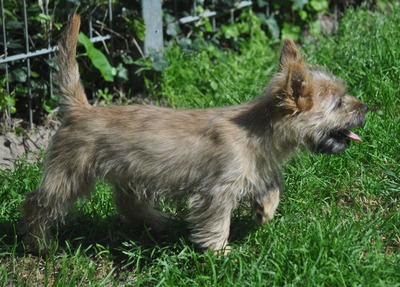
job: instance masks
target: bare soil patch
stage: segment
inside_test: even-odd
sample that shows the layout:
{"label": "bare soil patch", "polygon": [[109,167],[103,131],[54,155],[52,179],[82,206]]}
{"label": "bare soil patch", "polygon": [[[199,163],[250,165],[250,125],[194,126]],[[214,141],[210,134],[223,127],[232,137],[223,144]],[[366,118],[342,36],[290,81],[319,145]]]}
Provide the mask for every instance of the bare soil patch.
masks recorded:
{"label": "bare soil patch", "polygon": [[30,130],[20,127],[16,119],[14,123],[15,128],[11,129],[2,124],[0,126],[0,169],[12,169],[15,161],[19,158],[23,158],[29,161],[36,161],[40,158],[41,154],[46,148],[51,138],[54,134],[60,124],[57,120],[51,120],[42,126],[35,126]]}

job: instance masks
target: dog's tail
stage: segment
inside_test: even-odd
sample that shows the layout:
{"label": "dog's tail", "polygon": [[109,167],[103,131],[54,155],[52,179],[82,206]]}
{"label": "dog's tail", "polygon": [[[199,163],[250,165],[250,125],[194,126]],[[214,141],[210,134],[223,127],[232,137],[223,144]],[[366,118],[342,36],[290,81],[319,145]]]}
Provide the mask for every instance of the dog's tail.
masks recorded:
{"label": "dog's tail", "polygon": [[59,70],[57,75],[58,91],[61,97],[60,100],[60,111],[61,117],[65,117],[75,110],[85,108],[90,108],[91,106],[88,101],[82,84],[80,78],[78,63],[76,61],[76,54],[77,44],[80,26],[80,17],[78,14],[74,14],[71,18],[65,30],[61,40],[59,42],[58,65]]}

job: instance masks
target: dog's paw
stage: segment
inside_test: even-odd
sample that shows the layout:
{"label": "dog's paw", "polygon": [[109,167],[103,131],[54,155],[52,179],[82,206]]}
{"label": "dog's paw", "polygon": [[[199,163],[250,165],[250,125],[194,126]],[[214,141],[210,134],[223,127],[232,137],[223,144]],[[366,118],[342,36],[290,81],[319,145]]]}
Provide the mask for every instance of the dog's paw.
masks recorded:
{"label": "dog's paw", "polygon": [[224,248],[216,250],[213,250],[213,254],[218,257],[223,257],[228,255],[233,249],[231,246],[227,245]]}
{"label": "dog's paw", "polygon": [[257,204],[255,204],[253,208],[253,215],[255,219],[258,224],[263,225],[270,221],[274,218],[275,209],[268,208],[271,206],[264,206]]}

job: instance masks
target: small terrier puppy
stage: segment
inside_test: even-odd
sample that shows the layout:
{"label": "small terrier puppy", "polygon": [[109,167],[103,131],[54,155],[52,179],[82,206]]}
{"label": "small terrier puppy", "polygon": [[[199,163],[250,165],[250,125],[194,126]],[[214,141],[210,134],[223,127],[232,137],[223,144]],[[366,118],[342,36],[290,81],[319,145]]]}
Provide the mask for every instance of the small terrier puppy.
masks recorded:
{"label": "small terrier puppy", "polygon": [[62,125],[52,139],[47,151],[43,167],[43,175],[39,188],[27,195],[23,208],[24,214],[25,242],[30,250],[43,252],[51,239],[51,227],[55,221],[62,220],[77,198],[87,196],[94,188],[97,179],[104,179],[112,185],[117,208],[131,224],[143,224],[158,231],[163,230],[170,219],[169,215],[154,210],[149,203],[159,198],[187,200],[188,213],[185,218],[189,225],[191,240],[202,248],[217,251],[229,250],[228,243],[231,213],[241,200],[246,199],[253,203],[253,214],[261,225],[272,219],[277,208],[283,188],[283,182],[280,167],[296,151],[302,148],[318,153],[336,154],[348,148],[350,140],[361,141],[360,137],[349,130],[364,124],[368,106],[349,95],[342,80],[320,68],[314,68],[307,65],[293,41],[289,39],[284,40],[277,71],[261,97],[245,104],[220,108],[179,110],[145,105],[94,107],[89,104],[82,85],[76,60],[76,49],[80,23],[80,15],[74,14],[59,45],[58,63],[59,67],[58,83],[61,96],[61,113]]}

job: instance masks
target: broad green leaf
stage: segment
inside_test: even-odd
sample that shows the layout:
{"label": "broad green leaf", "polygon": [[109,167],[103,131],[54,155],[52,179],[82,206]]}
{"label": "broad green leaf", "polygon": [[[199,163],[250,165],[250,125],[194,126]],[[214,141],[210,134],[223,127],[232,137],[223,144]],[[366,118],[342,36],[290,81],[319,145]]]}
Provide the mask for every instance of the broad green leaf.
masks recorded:
{"label": "broad green leaf", "polygon": [[152,66],[155,71],[161,72],[167,68],[169,64],[162,53],[156,53],[151,56],[152,62]]}
{"label": "broad green leaf", "polygon": [[209,32],[213,32],[213,27],[210,22],[208,18],[206,22],[205,20],[204,26],[206,31]]}
{"label": "broad green leaf", "polygon": [[315,20],[317,21],[314,21],[309,24],[310,26],[310,33],[315,36],[317,36],[321,35],[321,24],[319,20]]}
{"label": "broad green leaf", "polygon": [[210,85],[211,85],[212,90],[216,91],[218,88],[218,83],[214,81],[211,81]]}
{"label": "broad green leaf", "polygon": [[282,33],[282,38],[290,37],[291,38],[294,40],[298,40],[299,39],[301,30],[299,26],[288,24],[290,23],[285,23],[283,24]]}
{"label": "broad green leaf", "polygon": [[328,1],[324,0],[311,0],[310,3],[311,7],[316,11],[319,12],[323,11],[328,10],[329,4],[328,6]]}
{"label": "broad green leaf", "polygon": [[16,111],[15,105],[16,103],[15,98],[14,98],[10,96],[5,96],[6,105],[10,108],[10,111],[13,115]]}
{"label": "broad green leaf", "polygon": [[133,26],[136,36],[140,39],[138,40],[144,41],[145,37],[145,25],[143,21],[144,20],[138,19],[134,19],[133,22]]}
{"label": "broad green leaf", "polygon": [[180,32],[180,28],[178,23],[176,22],[172,22],[167,24],[167,29],[166,31],[167,35],[173,36],[173,37],[178,35]]}
{"label": "broad green leaf", "polygon": [[26,71],[20,68],[18,68],[13,71],[12,72],[11,74],[13,81],[22,82],[26,82],[27,80],[27,75]]}
{"label": "broad green leaf", "polygon": [[266,19],[266,23],[271,34],[272,38],[277,39],[279,39],[280,31],[278,24],[273,14],[271,14],[271,16]]}
{"label": "broad green leaf", "polygon": [[300,18],[304,21],[306,20],[307,16],[307,12],[304,10],[300,10],[299,13]]}
{"label": "broad green leaf", "polygon": [[239,36],[240,34],[240,32],[237,26],[238,25],[233,24],[228,26],[222,25],[222,27],[221,27],[225,37],[228,39],[235,38]]}
{"label": "broad green leaf", "polygon": [[128,75],[128,70],[120,63],[117,68],[117,74],[118,78],[124,80],[122,81],[127,81],[129,80]]}
{"label": "broad green leaf", "polygon": [[43,13],[39,13],[39,15],[35,18],[38,20],[44,20],[49,22],[53,19],[50,18],[52,17]]}
{"label": "broad green leaf", "polygon": [[100,71],[102,75],[105,80],[110,82],[114,80],[114,75],[116,74],[115,69],[115,68],[111,66],[111,65],[104,54],[99,50],[95,48],[93,44],[87,36],[81,32],[79,34],[78,41],[85,47],[87,54],[87,55],[90,59],[94,67],[95,67]]}
{"label": "broad green leaf", "polygon": [[307,4],[308,0],[294,0],[293,3],[293,8],[297,10],[302,10],[306,4]]}

